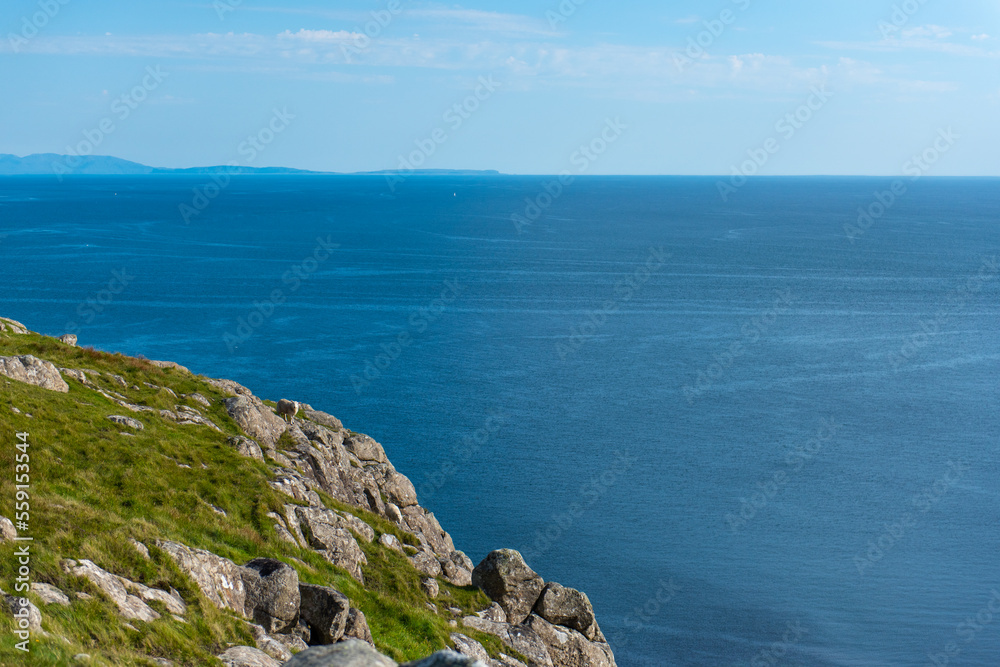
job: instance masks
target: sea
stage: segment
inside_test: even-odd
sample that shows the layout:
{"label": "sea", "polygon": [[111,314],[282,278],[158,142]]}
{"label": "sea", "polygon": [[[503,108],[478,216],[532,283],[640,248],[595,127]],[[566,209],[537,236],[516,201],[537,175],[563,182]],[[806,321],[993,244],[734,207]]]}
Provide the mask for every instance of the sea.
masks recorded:
{"label": "sea", "polygon": [[1000,664],[1000,185],[997,179],[756,178],[737,188],[720,188],[717,178],[437,176],[218,176],[7,177],[0,180],[0,312],[46,334],[77,333],[81,345],[181,363],[199,374],[235,379],[265,398],[303,401],[378,439],[461,549],[477,562],[495,548],[517,548],[541,576],[587,592],[620,667],[691,665],[922,666]]}

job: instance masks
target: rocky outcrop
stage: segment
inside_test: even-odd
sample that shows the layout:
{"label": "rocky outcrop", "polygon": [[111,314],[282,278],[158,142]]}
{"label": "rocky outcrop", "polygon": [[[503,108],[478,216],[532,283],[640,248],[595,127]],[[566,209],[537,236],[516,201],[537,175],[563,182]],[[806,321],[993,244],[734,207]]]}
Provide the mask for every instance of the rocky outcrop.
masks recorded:
{"label": "rocky outcrop", "polygon": [[135,419],[119,415],[111,415],[106,418],[114,423],[135,430],[144,430],[144,426],[143,423]]}
{"label": "rocky outcrop", "polygon": [[467,657],[480,661],[487,667],[527,667],[521,662],[502,653],[498,659],[491,658],[483,645],[467,636],[459,633],[452,633],[449,638],[455,646],[455,651]]}
{"label": "rocky outcrop", "polygon": [[14,617],[17,630],[30,632],[31,634],[45,636],[46,634],[42,629],[42,616],[40,610],[26,598],[16,595],[11,595],[0,589],[0,598],[7,613]]}
{"label": "rocky outcrop", "polygon": [[398,667],[396,662],[378,652],[375,648],[362,641],[353,639],[337,644],[312,648],[297,655],[284,665],[286,667]]}
{"label": "rocky outcrop", "polygon": [[490,553],[474,570],[472,576],[472,583],[480,588],[504,609],[511,624],[515,625],[523,622],[531,612],[544,587],[544,580],[526,564],[520,553],[510,549],[502,549]]}
{"label": "rocky outcrop", "polygon": [[78,336],[71,334],[66,334],[59,337],[58,340],[63,343],[70,346],[76,346],[78,341]]}
{"label": "rocky outcrop", "polygon": [[332,563],[345,569],[359,582],[364,583],[362,565],[367,564],[367,559],[350,530],[350,523],[334,511],[315,508],[298,508],[297,513],[302,531],[309,545],[320,553]]}
{"label": "rocky outcrop", "polygon": [[360,609],[352,608],[349,611],[343,637],[358,639],[374,646],[374,641],[364,613]]}
{"label": "rocky outcrop", "polygon": [[259,445],[251,439],[240,436],[229,437],[227,443],[237,451],[240,455],[245,457],[263,461],[264,459],[263,453]]}
{"label": "rocky outcrop", "polygon": [[553,663],[561,667],[617,667],[608,643],[591,641],[577,631],[564,627],[551,624],[535,614],[531,614],[524,625],[534,631],[545,644]]}
{"label": "rocky outcrop", "polygon": [[54,586],[48,584],[33,582],[31,585],[31,591],[37,595],[45,605],[55,604],[63,606],[70,606],[70,599],[60,590]]}
{"label": "rocky outcrop", "polygon": [[8,318],[0,318],[0,332],[9,332],[14,334],[23,335],[29,333],[29,330],[21,323]]}
{"label": "rocky outcrop", "polygon": [[66,573],[85,578],[109,597],[118,608],[121,615],[127,619],[151,622],[160,618],[160,614],[153,610],[140,596],[130,593],[130,588],[134,593],[143,594],[149,600],[169,601],[174,607],[176,613],[183,613],[185,608],[182,601],[174,600],[168,593],[148,588],[109,573],[88,560],[75,561],[68,559],[62,562],[63,569]]}
{"label": "rocky outcrop", "polygon": [[0,357],[0,374],[17,381],[49,390],[64,393],[69,392],[69,387],[55,366],[51,363],[37,358],[31,355],[23,355],[19,356]]}

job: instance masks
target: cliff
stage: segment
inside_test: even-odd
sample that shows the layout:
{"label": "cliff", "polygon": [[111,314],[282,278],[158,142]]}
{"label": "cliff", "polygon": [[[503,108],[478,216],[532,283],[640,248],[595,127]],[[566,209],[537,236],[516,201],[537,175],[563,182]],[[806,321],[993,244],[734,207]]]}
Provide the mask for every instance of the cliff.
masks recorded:
{"label": "cliff", "polygon": [[336,417],[303,404],[271,403],[236,382],[196,376],[182,366],[77,347],[75,337],[50,338],[36,334],[17,322],[0,318],[0,429],[3,501],[0,505],[0,609],[0,665],[199,665],[319,667],[362,666],[603,667],[616,665],[585,594],[542,579],[515,550],[496,550],[475,566],[419,500],[410,479],[395,469],[379,442],[344,427]]}

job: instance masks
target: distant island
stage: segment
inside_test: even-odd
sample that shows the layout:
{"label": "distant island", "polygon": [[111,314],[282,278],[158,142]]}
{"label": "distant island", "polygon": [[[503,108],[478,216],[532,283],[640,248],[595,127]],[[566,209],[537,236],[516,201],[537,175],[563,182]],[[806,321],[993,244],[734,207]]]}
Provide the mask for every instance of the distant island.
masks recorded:
{"label": "distant island", "polygon": [[[0,176],[21,175],[206,175],[222,173],[237,175],[386,175],[405,173],[398,170],[390,170],[347,174],[335,172],[326,172],[277,167],[264,167],[260,168],[234,165],[223,165],[175,169],[153,167],[111,156],[76,156],[45,153],[20,157],[10,154],[0,154]],[[501,175],[497,170],[462,170],[428,169],[405,171],[406,175]]]}

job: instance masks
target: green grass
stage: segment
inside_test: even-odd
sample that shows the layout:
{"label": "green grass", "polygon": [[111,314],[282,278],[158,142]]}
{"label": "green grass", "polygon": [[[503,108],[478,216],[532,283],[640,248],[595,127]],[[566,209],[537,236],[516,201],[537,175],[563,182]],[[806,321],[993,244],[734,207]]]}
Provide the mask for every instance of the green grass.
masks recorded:
{"label": "green grass", "polygon": [[[127,388],[102,375],[90,381],[105,391],[124,395],[130,403],[171,410],[178,404],[193,406],[222,429],[222,434],[204,426],[179,426],[161,418],[158,413],[133,413],[102,396],[96,389],[67,378],[68,395],[0,378],[0,514],[13,519],[15,432],[30,432],[32,580],[56,585],[74,600],[70,607],[39,605],[49,637],[35,637],[28,660],[15,646],[11,617],[0,613],[0,665],[67,664],[76,653],[89,653],[97,665],[149,665],[148,657],[166,657],[180,665],[220,665],[213,657],[231,645],[255,645],[245,626],[234,614],[218,610],[154,543],[155,539],[170,539],[226,557],[240,564],[256,557],[276,557],[296,566],[303,581],[337,588],[365,613],[379,649],[398,661],[415,660],[447,646],[449,632],[460,631],[481,641],[494,656],[501,648],[498,638],[448,626],[449,607],[459,607],[464,615],[486,607],[490,602],[479,590],[442,584],[434,612],[420,586],[421,575],[397,552],[359,540],[370,563],[364,569],[365,587],[312,551],[300,549],[280,540],[266,515],[292,501],[269,487],[270,471],[266,464],[239,456],[225,441],[240,432],[221,404],[222,394],[203,379],[172,369],[161,369],[144,360],[69,346],[36,334],[0,333],[0,356],[31,354],[65,368],[87,369],[123,376]],[[113,604],[86,580],[65,574],[58,563],[64,558],[87,559],[113,573],[152,587],[177,590],[189,605],[184,624],[159,607],[162,618],[152,623],[132,622],[129,629]],[[329,508],[349,511],[371,524],[378,534],[393,533],[405,544],[416,545],[416,539],[383,518],[323,497]],[[0,588],[14,592],[15,561],[7,557],[0,559]],[[106,420],[113,413],[138,419],[146,427],[137,433]],[[144,560],[128,541],[132,537],[150,546],[151,560]],[[211,409],[180,395],[198,392],[212,401]],[[95,596],[89,601],[76,600],[77,591]],[[171,388],[178,397],[144,383]],[[221,507],[229,516],[218,515],[209,505]],[[33,417],[12,413],[12,405]]]}

